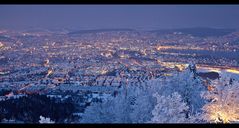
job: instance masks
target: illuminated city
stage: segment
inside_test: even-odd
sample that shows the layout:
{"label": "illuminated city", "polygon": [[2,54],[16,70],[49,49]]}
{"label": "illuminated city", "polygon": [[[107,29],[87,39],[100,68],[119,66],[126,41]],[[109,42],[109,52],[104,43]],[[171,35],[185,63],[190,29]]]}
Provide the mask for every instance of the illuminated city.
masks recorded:
{"label": "illuminated city", "polygon": [[[0,28],[0,87],[1,91],[0,102],[0,118],[2,123],[120,123],[216,123],[220,122],[225,123],[238,123],[239,119],[239,83],[239,29],[200,27],[173,29],[160,29],[148,30],[111,28],[107,29],[64,29],[54,30],[38,27],[29,29],[16,29]],[[163,105],[170,106],[169,100],[171,100],[181,107],[183,112],[169,107],[164,113],[157,109],[163,109]],[[130,106],[132,99],[134,108],[131,113],[131,110],[116,110],[126,105]],[[231,98],[230,104],[237,104],[232,107],[223,103],[225,99],[220,99],[220,96]],[[103,107],[109,105],[107,110],[103,109],[95,110],[98,106]],[[211,93],[215,93],[219,95],[215,97],[212,98]],[[39,104],[41,104],[38,110],[32,110]],[[115,110],[111,117],[107,112]],[[143,107],[148,108],[150,110],[138,109]],[[170,112],[174,112],[175,116],[171,117]],[[226,105],[222,109],[219,103]],[[31,114],[26,111],[32,108]],[[196,114],[201,112],[200,119]],[[165,116],[169,120],[160,119]],[[145,107],[154,104],[153,108],[147,107]],[[7,108],[9,104],[13,104],[12,107]],[[98,114],[106,112],[105,116]],[[144,113],[147,116],[140,118]],[[152,96],[156,101],[151,101]],[[27,106],[28,103],[34,106]],[[142,106],[137,106],[137,104],[142,104]],[[147,101],[144,105],[143,100]],[[207,114],[202,115],[203,111]],[[131,114],[129,118],[127,113]],[[120,116],[121,113],[125,119]],[[101,119],[95,119],[97,116]],[[19,107],[14,108],[14,105]]]}

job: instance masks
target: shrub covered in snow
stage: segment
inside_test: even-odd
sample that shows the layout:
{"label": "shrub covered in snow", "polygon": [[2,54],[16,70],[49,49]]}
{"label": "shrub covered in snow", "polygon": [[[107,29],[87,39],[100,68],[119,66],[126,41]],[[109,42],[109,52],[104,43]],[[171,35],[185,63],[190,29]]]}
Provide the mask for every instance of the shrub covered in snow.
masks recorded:
{"label": "shrub covered in snow", "polygon": [[44,124],[51,124],[56,123],[49,118],[46,118],[42,116],[40,116],[40,118],[39,123]]}

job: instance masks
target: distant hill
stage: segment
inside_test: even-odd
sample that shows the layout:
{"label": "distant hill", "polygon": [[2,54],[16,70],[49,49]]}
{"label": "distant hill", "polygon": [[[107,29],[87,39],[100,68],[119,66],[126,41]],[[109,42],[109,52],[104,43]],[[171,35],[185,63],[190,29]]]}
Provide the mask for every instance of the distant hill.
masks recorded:
{"label": "distant hill", "polygon": [[82,34],[91,33],[107,32],[122,31],[135,31],[132,29],[95,29],[93,30],[82,30],[71,32],[68,33],[68,35]]}
{"label": "distant hill", "polygon": [[175,29],[171,29],[155,30],[149,32],[154,32],[158,34],[167,34],[175,32],[182,32],[184,34],[191,34],[192,36],[199,37],[211,37],[209,36],[216,37],[223,36],[231,33],[237,30],[235,29],[225,29],[211,28],[201,27],[198,27],[194,28],[189,28]]}
{"label": "distant hill", "polygon": [[24,32],[29,33],[33,33],[44,32],[48,32],[46,33],[51,32],[47,29],[41,28],[30,28],[29,29],[22,31]]}

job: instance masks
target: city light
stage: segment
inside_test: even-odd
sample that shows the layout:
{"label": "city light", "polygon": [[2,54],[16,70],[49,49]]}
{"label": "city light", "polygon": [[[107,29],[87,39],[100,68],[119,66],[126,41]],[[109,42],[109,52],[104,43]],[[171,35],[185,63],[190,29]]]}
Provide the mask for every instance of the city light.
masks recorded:
{"label": "city light", "polygon": [[49,69],[46,76],[47,77],[52,74],[53,74],[53,70],[51,69]]}
{"label": "city light", "polygon": [[239,74],[239,70],[233,69],[226,69],[226,71],[232,73]]}

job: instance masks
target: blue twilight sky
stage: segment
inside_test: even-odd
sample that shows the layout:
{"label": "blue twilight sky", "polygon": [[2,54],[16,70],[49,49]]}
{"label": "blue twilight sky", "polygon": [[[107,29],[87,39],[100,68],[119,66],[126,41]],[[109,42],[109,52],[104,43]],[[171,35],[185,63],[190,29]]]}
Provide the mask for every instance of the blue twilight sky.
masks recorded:
{"label": "blue twilight sky", "polygon": [[123,28],[144,29],[148,30],[152,29],[171,28],[199,27],[229,28],[239,28],[239,5],[0,5],[0,27],[8,27],[16,29],[25,29],[31,27],[56,28],[90,29],[109,28]]}

